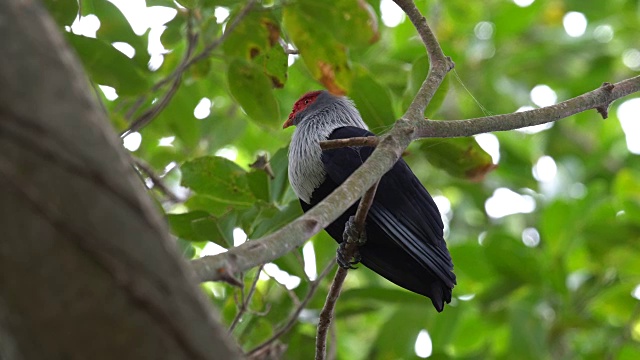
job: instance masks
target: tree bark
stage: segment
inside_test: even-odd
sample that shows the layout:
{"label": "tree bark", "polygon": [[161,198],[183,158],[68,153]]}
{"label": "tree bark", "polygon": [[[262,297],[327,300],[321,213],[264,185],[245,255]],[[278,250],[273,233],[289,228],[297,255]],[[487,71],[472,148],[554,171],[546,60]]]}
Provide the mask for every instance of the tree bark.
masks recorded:
{"label": "tree bark", "polygon": [[235,359],[240,353],[215,318],[203,295],[196,287],[193,274],[180,257],[162,218],[134,173],[128,157],[105,115],[96,102],[81,67],[46,12],[37,1],[9,0],[0,9],[0,152],[0,348],[0,359]]}

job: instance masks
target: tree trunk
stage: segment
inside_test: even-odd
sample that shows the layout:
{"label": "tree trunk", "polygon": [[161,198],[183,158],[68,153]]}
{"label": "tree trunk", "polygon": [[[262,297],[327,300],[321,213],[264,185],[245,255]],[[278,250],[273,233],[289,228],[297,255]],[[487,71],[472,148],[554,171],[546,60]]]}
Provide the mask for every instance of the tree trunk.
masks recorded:
{"label": "tree trunk", "polygon": [[47,13],[37,1],[8,0],[0,11],[0,215],[0,359],[233,359],[238,357],[238,351],[214,317],[204,297],[196,287],[193,275],[179,255],[162,218],[134,173],[127,155],[97,102],[80,65]]}

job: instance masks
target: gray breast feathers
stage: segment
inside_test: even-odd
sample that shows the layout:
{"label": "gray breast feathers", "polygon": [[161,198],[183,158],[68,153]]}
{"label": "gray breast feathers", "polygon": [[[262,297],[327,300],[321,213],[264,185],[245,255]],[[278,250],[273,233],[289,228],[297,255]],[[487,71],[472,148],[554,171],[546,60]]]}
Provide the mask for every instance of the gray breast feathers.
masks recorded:
{"label": "gray breast feathers", "polygon": [[326,140],[330,134],[326,130],[314,128],[314,123],[307,121],[297,126],[292,139],[289,149],[289,166],[288,170],[289,180],[296,195],[302,200],[309,204],[311,201],[312,192],[324,181],[326,175],[321,158],[322,152],[319,145],[320,141]]}
{"label": "gray breast feathers", "polygon": [[319,143],[327,139],[335,129],[346,126],[351,126],[368,129],[351,101],[344,97],[334,97],[328,94],[326,96],[331,96],[330,101],[319,100],[319,108],[313,108],[298,122],[289,149],[289,166],[288,171],[289,179],[294,191],[299,198],[309,204],[314,190],[324,182],[326,174],[321,158],[322,152]]}

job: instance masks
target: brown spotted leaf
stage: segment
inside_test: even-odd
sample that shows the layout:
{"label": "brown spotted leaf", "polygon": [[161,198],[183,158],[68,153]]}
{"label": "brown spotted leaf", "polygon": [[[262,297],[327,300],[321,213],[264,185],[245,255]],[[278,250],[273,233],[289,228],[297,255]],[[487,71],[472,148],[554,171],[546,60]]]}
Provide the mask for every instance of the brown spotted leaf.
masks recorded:
{"label": "brown spotted leaf", "polygon": [[352,74],[349,68],[346,49],[327,29],[326,24],[322,26],[318,25],[313,13],[301,11],[298,6],[291,6],[284,9],[284,22],[290,37],[298,51],[302,59],[314,78],[321,83],[331,92],[337,95],[344,95],[350,87]]}
{"label": "brown spotted leaf", "polygon": [[233,96],[242,107],[248,116],[258,124],[275,128],[279,126],[281,121],[278,104],[273,91],[273,86],[274,80],[265,74],[263,70],[256,64],[252,62],[237,59],[229,65],[227,76],[228,75],[229,90]]}
{"label": "brown spotted leaf", "polygon": [[[280,28],[277,21],[273,16],[271,12],[265,11],[253,11],[246,15],[230,34],[223,44],[223,50],[227,56],[238,57],[248,60],[253,59],[260,55],[267,53],[273,46],[281,47],[278,43],[280,36]],[[233,17],[229,20],[233,22]]]}
{"label": "brown spotted leaf", "polygon": [[498,166],[493,164],[491,156],[483,150],[473,138],[456,138],[454,139],[426,139],[421,141],[420,149],[426,157],[433,165],[442,169],[453,176],[473,181],[482,181],[487,174]]}

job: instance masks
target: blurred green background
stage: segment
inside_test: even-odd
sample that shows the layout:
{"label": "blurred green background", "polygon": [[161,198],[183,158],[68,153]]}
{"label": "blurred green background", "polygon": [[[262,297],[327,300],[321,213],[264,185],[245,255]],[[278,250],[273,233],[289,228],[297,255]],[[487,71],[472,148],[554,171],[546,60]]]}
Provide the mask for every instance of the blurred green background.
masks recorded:
{"label": "blurred green background", "polygon": [[[451,305],[438,315],[428,299],[396,287],[363,267],[350,272],[336,311],[336,347],[329,351],[340,359],[640,359],[640,94],[615,101],[605,121],[593,109],[547,126],[460,139],[415,141],[408,149],[405,158],[439,204],[458,280]],[[383,134],[403,112],[427,73],[425,50],[410,22],[390,0],[294,1],[265,0],[258,3],[219,46],[184,72],[166,106],[149,125],[123,139],[131,154],[149,164],[178,198],[176,202],[155,187],[152,191],[187,259],[218,252],[248,239],[256,239],[275,230],[302,213],[286,177],[286,149],[293,129],[280,129],[295,100],[309,90],[325,88],[352,97],[372,131]],[[433,119],[464,119],[549,105],[595,89],[604,82],[614,82],[640,74],[640,3],[636,0],[581,1],[559,0],[421,1],[417,1],[445,51],[456,63],[425,115]],[[218,39],[246,5],[244,1],[222,0],[75,1],[45,0],[47,6],[81,60],[116,131],[121,132],[146,112],[154,110],[171,89],[171,81],[164,81],[181,65],[189,48],[197,54]],[[252,350],[279,329],[310,288],[310,282],[335,255],[336,244],[323,232],[302,248],[266,266],[245,315],[232,333],[244,350]],[[326,296],[331,274],[302,312],[295,327],[279,339],[287,345],[286,359],[313,358],[317,316]],[[218,282],[202,285],[227,325],[233,321],[242,297],[239,289]],[[273,175],[248,166],[260,155],[268,157]],[[253,269],[243,276],[247,289],[257,274]],[[153,185],[143,172],[142,180]]]}

